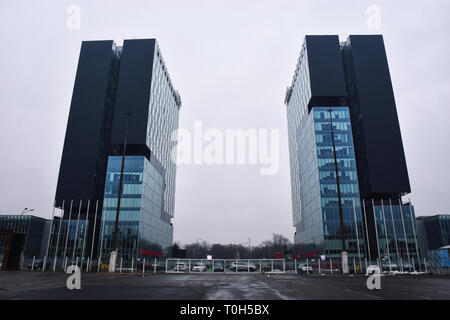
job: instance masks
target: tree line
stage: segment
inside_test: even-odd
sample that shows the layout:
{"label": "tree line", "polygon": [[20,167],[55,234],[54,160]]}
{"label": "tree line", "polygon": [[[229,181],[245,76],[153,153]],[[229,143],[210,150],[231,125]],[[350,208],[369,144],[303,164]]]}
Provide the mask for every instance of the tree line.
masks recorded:
{"label": "tree line", "polygon": [[314,250],[314,247],[308,248],[298,245],[293,245],[290,240],[280,234],[273,233],[272,239],[264,241],[259,245],[250,247],[250,246],[242,244],[210,244],[205,240],[183,245],[179,242],[175,242],[168,250],[169,257],[176,258],[206,259],[209,254],[214,258],[221,259],[273,259],[278,256],[281,258],[291,258],[309,250]]}

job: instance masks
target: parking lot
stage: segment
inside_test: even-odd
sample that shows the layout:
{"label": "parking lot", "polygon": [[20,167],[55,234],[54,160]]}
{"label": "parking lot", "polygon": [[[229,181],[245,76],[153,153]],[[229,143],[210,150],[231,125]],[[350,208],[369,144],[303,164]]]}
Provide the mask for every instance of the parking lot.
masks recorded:
{"label": "parking lot", "polygon": [[236,273],[232,274],[215,273],[155,274],[133,274],[83,273],[81,277],[81,290],[68,290],[66,286],[66,280],[69,275],[61,272],[24,272],[0,271],[0,299],[135,299],[170,300],[174,299],[187,300],[263,300],[342,299],[450,299],[450,277],[446,276],[420,275],[390,276],[383,276],[381,282],[381,290],[372,291],[367,289],[365,276],[359,275],[355,276],[329,275],[261,274],[257,273],[249,274]]}

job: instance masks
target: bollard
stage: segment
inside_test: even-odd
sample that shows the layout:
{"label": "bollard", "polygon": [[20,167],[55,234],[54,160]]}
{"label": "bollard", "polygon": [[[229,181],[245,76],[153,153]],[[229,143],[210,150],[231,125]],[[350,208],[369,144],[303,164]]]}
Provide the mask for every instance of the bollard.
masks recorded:
{"label": "bollard", "polygon": [[131,269],[131,273],[135,272],[134,271],[134,256],[132,259]]}
{"label": "bollard", "polygon": [[122,273],[123,259],[123,257],[121,257],[120,264],[120,271],[118,272]]}
{"label": "bollard", "polygon": [[354,274],[356,275],[356,269],[355,258],[353,258]]}
{"label": "bollard", "polygon": [[156,266],[157,260],[155,257],[154,264],[154,274],[156,274]]}
{"label": "bollard", "polygon": [[330,266],[331,274],[333,274],[332,260],[330,257]]}
{"label": "bollard", "polygon": [[306,260],[307,275],[309,275],[309,259]]}
{"label": "bollard", "polygon": [[145,271],[145,257],[143,260],[143,267],[142,272],[144,275]]}
{"label": "bollard", "polygon": [[318,261],[318,266],[319,274],[321,274],[321,258],[319,258]]}

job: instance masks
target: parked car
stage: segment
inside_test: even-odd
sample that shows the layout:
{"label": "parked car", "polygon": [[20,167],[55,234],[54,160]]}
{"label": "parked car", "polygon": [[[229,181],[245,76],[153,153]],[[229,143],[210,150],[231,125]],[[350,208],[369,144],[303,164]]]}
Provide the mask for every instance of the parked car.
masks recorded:
{"label": "parked car", "polygon": [[245,262],[233,262],[230,267],[229,270],[232,271],[248,271],[252,272],[256,271],[256,266],[252,264]]}
{"label": "parked car", "polygon": [[196,272],[205,272],[207,268],[206,264],[205,264],[201,262],[200,262],[196,264],[191,267],[191,271]]}
{"label": "parked car", "polygon": [[[44,262],[44,260],[42,259],[35,259],[34,263],[34,267],[32,267],[33,262],[30,263],[25,267],[30,270],[33,268],[33,270],[42,270]],[[49,262],[46,263],[46,267],[47,271],[51,266],[51,263]]]}
{"label": "parked car", "polygon": [[215,262],[214,265],[214,272],[223,272],[224,270],[224,266],[222,262]]}
{"label": "parked car", "polygon": [[311,265],[307,265],[307,264],[302,263],[297,266],[298,272],[303,273],[312,273],[313,271],[313,269]]}
{"label": "parked car", "polygon": [[382,261],[381,266],[382,271],[397,271],[399,269],[397,264],[393,263],[394,262],[389,263],[388,261]]}
{"label": "parked car", "polygon": [[184,262],[177,262],[174,266],[172,270],[172,271],[176,271],[185,272],[189,270],[188,265]]}

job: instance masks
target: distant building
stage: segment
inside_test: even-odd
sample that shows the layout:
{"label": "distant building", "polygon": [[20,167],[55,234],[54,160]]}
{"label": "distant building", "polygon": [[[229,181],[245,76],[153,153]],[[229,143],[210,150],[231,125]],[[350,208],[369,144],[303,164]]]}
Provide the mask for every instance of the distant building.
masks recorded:
{"label": "distant building", "polygon": [[12,243],[13,238],[18,239],[20,235],[20,255],[29,259],[41,257],[45,256],[48,240],[51,222],[52,221],[40,217],[29,215],[0,215],[0,262],[2,262],[5,257],[5,253],[9,250],[8,246],[13,244]]}
{"label": "distant building", "polygon": [[450,245],[450,214],[439,214],[432,216],[421,216],[416,218],[417,222],[419,240],[420,242],[421,251],[425,256],[429,250],[436,250],[446,246]]}
{"label": "distant building", "polygon": [[291,85],[287,89],[285,99],[287,112],[291,176],[291,189],[293,220],[295,228],[294,242],[300,248],[331,258],[338,258],[343,250],[347,251],[350,257],[365,257],[372,260],[388,258],[406,261],[418,256],[414,209],[410,202],[404,203],[401,197],[411,192],[395,102],[383,39],[381,35],[352,35],[341,44],[337,35],[321,36],[306,36],[304,41]]}

